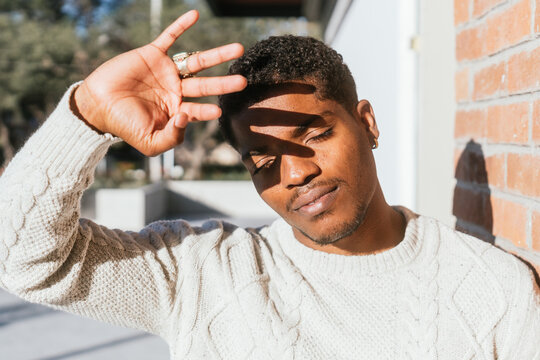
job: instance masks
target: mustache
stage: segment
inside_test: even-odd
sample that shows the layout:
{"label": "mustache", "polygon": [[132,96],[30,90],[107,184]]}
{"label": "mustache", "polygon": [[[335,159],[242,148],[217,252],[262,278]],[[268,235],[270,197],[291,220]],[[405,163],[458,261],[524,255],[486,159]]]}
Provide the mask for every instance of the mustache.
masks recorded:
{"label": "mustache", "polygon": [[292,211],[292,205],[294,201],[304,194],[315,188],[323,186],[337,186],[345,183],[345,181],[341,179],[337,178],[330,178],[332,179],[323,180],[315,182],[311,182],[299,188],[296,188],[292,196],[288,200],[286,205],[287,211]]}

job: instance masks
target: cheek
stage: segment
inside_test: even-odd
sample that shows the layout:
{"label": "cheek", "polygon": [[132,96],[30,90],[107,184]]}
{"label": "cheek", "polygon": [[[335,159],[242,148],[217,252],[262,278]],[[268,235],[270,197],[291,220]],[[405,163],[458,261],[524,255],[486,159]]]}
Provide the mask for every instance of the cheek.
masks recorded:
{"label": "cheek", "polygon": [[316,151],[317,155],[317,161],[324,172],[335,172],[335,174],[328,174],[326,175],[336,176],[345,175],[353,169],[359,159],[360,145],[357,140],[352,137],[338,137],[327,142]]}
{"label": "cheek", "polygon": [[286,205],[288,198],[274,187],[275,188],[270,188],[266,189],[259,193],[264,202],[280,215],[284,215],[286,212]]}
{"label": "cheek", "polygon": [[262,174],[258,174],[251,177],[253,183],[258,194],[266,201],[265,197],[272,198],[272,195],[267,195],[275,192],[276,185],[279,185],[279,174],[275,169],[271,170],[267,169],[268,170],[264,170]]}
{"label": "cheek", "polygon": [[265,175],[252,176],[252,181],[256,190],[259,195],[266,203],[272,207],[274,207],[273,203],[279,203],[280,195],[277,187],[275,181],[272,181],[271,175],[263,174]]}
{"label": "cheek", "polygon": [[368,176],[374,167],[374,163],[371,149],[363,137],[365,135],[361,133],[350,136],[339,137],[328,142],[328,144],[318,150],[318,161],[326,176],[341,178],[349,183],[353,186],[361,184],[367,181]]}

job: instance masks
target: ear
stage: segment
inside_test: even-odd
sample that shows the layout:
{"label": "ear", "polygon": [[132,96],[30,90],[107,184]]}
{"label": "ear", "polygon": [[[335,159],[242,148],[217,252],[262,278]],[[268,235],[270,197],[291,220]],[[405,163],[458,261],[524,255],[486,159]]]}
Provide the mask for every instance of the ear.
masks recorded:
{"label": "ear", "polygon": [[368,101],[364,99],[359,101],[356,107],[356,111],[359,119],[366,128],[368,132],[372,134],[375,139],[378,139],[379,135],[379,131],[376,122],[375,117],[372,106]]}

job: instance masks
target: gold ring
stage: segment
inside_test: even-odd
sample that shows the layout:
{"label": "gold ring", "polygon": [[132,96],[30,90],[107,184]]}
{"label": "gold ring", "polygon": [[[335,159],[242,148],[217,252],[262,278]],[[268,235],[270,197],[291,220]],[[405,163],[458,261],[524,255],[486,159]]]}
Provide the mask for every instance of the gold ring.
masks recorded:
{"label": "gold ring", "polygon": [[197,52],[181,52],[176,54],[172,56],[172,59],[178,69],[180,78],[183,79],[192,77],[196,75],[196,73],[191,73],[188,68],[187,65],[187,59],[192,55],[199,53],[199,51],[195,51]]}

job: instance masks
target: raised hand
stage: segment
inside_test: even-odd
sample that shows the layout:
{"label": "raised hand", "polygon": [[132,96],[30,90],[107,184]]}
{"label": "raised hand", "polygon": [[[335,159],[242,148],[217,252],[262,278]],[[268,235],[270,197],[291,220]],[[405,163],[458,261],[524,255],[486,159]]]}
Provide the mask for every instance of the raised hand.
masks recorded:
{"label": "raised hand", "polygon": [[[182,102],[183,97],[197,97],[223,94],[242,90],[246,85],[246,79],[238,75],[218,77],[180,79],[176,66],[166,52],[181,34],[198,20],[198,11],[190,11],[181,16],[151,43],[115,57],[100,66],[86,78],[76,90],[72,99],[72,109],[92,127],[101,132],[118,136],[145,155],[153,156],[165,151],[182,142],[186,126],[191,121],[217,119],[222,111],[217,105]],[[244,48],[239,44],[229,44],[190,56],[187,61],[187,67],[192,74],[241,56]]]}

